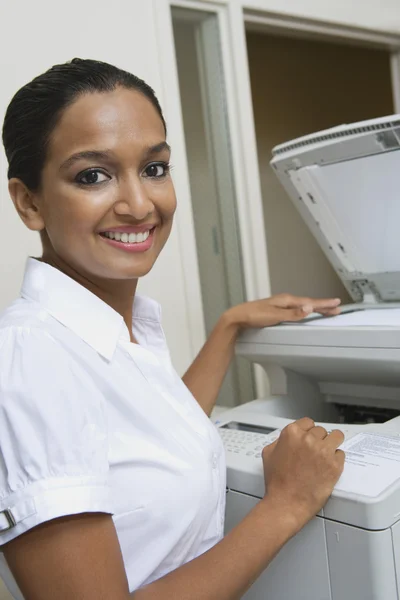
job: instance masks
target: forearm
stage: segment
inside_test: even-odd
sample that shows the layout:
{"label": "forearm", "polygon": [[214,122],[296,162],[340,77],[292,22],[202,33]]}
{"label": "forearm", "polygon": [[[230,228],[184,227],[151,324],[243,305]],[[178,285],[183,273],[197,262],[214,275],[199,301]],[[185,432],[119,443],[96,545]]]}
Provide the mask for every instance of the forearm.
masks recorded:
{"label": "forearm", "polygon": [[242,597],[246,591],[268,565],[281,548],[298,530],[297,524],[289,512],[265,499],[258,504],[237,527],[232,530],[221,542],[204,554],[139,591],[132,596],[136,600],[206,600],[236,600]]}
{"label": "forearm", "polygon": [[197,357],[183,377],[183,381],[196,399],[207,415],[210,415],[218,396],[219,391],[221,387],[233,356],[235,344],[239,328],[230,317],[231,312],[224,313]]}

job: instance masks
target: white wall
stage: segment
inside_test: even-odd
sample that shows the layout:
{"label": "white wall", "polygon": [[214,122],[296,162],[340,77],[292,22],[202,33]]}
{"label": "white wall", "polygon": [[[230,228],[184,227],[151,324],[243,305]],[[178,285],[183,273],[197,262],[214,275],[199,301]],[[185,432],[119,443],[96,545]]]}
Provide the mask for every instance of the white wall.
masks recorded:
{"label": "white wall", "polygon": [[[54,64],[78,57],[104,60],[126,69],[143,78],[154,87],[162,104],[161,82],[152,0],[114,0],[111,7],[107,0],[100,0],[94,5],[77,0],[70,0],[65,5],[45,0],[14,2],[0,0],[0,20],[1,26],[0,49],[0,71],[2,75],[2,83],[0,89],[0,114],[3,118],[6,107],[12,96],[22,85]],[[178,233],[174,232],[153,272],[140,283],[138,292],[149,294],[162,303],[164,325],[175,365],[181,373],[190,361],[192,354],[191,342],[187,322],[188,309],[185,302],[184,279],[181,267]],[[40,255],[38,235],[28,231],[19,220],[9,197],[7,189],[5,156],[1,147],[0,158],[0,216],[2,228],[0,239],[0,310],[18,295],[25,260],[28,255]]]}
{"label": "white wall", "polygon": [[305,19],[320,20],[355,27],[378,30],[395,33],[400,33],[400,11],[399,0],[241,0],[241,4],[246,8],[299,17]]}

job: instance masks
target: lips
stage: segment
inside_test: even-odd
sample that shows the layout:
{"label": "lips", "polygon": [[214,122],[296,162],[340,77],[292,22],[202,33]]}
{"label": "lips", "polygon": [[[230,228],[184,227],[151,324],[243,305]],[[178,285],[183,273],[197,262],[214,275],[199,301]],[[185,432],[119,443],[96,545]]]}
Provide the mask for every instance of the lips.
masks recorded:
{"label": "lips", "polygon": [[147,240],[152,230],[145,230],[147,231],[133,233],[108,231],[100,234],[102,237],[124,243],[141,243]]}
{"label": "lips", "polygon": [[133,234],[143,233],[147,231],[150,231],[155,228],[157,224],[142,224],[144,225],[130,226],[122,226],[110,227],[100,231],[100,235],[108,233],[129,233],[127,234],[135,233]]}
{"label": "lips", "polygon": [[146,228],[144,232],[137,232],[137,227],[135,233],[131,232],[129,234],[126,230],[122,232],[113,230],[108,230],[99,234],[101,239],[110,246],[128,252],[144,252],[150,249],[153,243],[155,227],[151,229]]}

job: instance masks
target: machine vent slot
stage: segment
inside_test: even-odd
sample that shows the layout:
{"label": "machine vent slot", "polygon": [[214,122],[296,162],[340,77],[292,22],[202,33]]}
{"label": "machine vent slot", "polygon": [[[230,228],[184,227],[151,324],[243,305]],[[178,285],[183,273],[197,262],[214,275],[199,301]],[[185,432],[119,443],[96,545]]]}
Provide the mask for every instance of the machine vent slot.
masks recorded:
{"label": "machine vent slot", "polygon": [[335,403],[334,405],[338,413],[337,423],[342,424],[348,423],[353,424],[362,424],[383,423],[399,416],[400,414],[400,410],[388,408],[368,406],[361,406]]}
{"label": "machine vent slot", "polygon": [[316,136],[309,139],[293,143],[284,144],[273,149],[272,154],[273,156],[277,156],[286,152],[294,150],[303,147],[309,146],[321,142],[346,137],[350,137],[355,134],[366,133],[377,131],[383,131],[393,129],[393,127],[400,128],[400,120],[396,120],[396,121],[378,124],[373,124],[360,127],[355,127],[341,131],[338,131],[327,134]]}

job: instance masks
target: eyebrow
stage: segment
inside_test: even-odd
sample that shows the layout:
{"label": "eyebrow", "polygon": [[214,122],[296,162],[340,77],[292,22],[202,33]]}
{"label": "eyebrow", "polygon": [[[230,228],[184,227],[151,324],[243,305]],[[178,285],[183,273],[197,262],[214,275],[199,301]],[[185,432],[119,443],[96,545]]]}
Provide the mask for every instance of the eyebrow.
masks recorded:
{"label": "eyebrow", "polygon": [[[66,169],[70,167],[77,162],[84,159],[89,160],[99,160],[108,161],[112,158],[113,152],[110,150],[84,150],[86,151],[79,152],[72,155],[65,161],[61,164],[60,169]],[[146,148],[144,152],[145,157],[147,158],[156,154],[160,154],[161,152],[166,151],[170,152],[171,148],[165,140],[155,145]]]}

